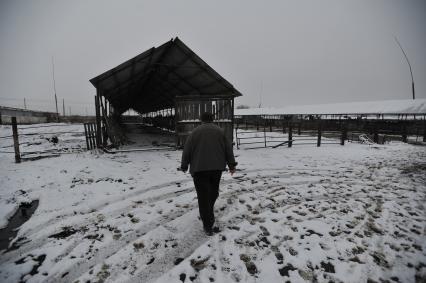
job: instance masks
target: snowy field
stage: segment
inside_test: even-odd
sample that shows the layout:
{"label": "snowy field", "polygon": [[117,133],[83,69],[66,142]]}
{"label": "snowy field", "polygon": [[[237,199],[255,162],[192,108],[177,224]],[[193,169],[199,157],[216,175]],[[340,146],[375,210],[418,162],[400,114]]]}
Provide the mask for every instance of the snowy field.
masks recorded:
{"label": "snowy field", "polygon": [[[14,242],[18,249],[0,253],[0,282],[274,282],[426,282],[426,147],[398,143],[376,146],[349,144],[344,145],[325,145],[318,148],[314,145],[235,151],[239,171],[233,177],[225,171],[222,177],[220,195],[215,207],[220,233],[207,237],[198,218],[197,198],[190,175],[178,171],[181,151],[168,151],[107,154],[92,152],[78,152],[57,157],[15,164],[13,154],[0,153],[0,226],[5,225],[20,203],[39,200],[39,206],[33,216],[22,225]],[[36,144],[23,148],[31,152],[31,146],[44,149],[85,148],[84,138],[58,135],[60,141],[56,146],[41,137]],[[0,126],[0,136],[11,135],[10,127]],[[8,141],[0,139],[0,147],[8,146]],[[58,125],[55,131],[60,132],[63,126]]]}

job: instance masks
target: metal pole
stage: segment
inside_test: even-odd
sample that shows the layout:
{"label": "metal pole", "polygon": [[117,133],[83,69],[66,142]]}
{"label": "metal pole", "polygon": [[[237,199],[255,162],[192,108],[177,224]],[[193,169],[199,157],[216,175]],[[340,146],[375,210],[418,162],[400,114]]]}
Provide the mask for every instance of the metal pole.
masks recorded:
{"label": "metal pole", "polygon": [[21,160],[19,146],[18,133],[16,117],[12,117],[12,124],[13,138],[14,144],[15,158],[15,162],[20,164]]}
{"label": "metal pole", "polygon": [[402,47],[396,36],[395,35],[395,39],[398,45],[403,53],[406,60],[408,64],[412,81],[412,91],[413,101],[415,98],[415,92],[414,81],[412,69],[410,62],[409,63],[408,57]]}
{"label": "metal pole", "polygon": [[57,122],[59,122],[58,103],[57,105],[57,102],[56,88],[55,79],[55,75],[54,64],[53,55],[52,57],[52,69],[53,81],[54,93],[56,109]]}

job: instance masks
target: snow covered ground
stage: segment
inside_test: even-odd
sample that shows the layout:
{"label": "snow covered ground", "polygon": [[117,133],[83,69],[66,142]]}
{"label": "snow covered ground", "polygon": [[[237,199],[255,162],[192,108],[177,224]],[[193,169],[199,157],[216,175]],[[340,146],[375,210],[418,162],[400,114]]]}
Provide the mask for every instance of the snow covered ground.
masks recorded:
{"label": "snow covered ground", "polygon": [[[235,151],[240,170],[233,176],[223,172],[220,195],[215,207],[218,225],[222,231],[211,237],[204,236],[199,218],[196,196],[190,175],[178,171],[181,151],[167,151],[108,154],[89,152],[66,154],[59,157],[15,164],[12,154],[0,153],[0,225],[5,225],[20,203],[38,199],[39,206],[33,216],[22,225],[14,242],[20,249],[0,253],[0,282],[287,282],[424,282],[426,275],[426,147],[395,143],[382,146],[373,146],[349,143],[345,145],[325,145],[319,148],[313,145]],[[66,144],[59,135],[59,144],[85,148],[84,139],[78,139]],[[0,136],[10,135],[10,127],[0,126]],[[52,146],[45,138],[42,143],[34,146],[48,148]],[[6,146],[6,141],[0,139],[0,146]]]}

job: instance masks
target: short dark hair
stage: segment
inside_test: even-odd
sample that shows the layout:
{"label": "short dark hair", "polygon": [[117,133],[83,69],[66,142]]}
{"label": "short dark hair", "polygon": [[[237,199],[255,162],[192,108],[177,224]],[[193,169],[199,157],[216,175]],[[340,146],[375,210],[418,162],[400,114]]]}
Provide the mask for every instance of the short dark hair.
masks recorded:
{"label": "short dark hair", "polygon": [[203,112],[201,115],[201,121],[204,122],[213,122],[213,114],[209,112]]}

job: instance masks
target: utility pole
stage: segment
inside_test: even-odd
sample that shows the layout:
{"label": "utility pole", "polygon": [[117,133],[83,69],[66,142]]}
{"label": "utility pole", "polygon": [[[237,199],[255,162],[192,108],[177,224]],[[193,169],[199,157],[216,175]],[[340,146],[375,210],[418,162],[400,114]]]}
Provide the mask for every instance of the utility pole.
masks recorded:
{"label": "utility pole", "polygon": [[411,76],[412,82],[412,91],[413,101],[415,98],[415,92],[414,81],[412,69],[411,65],[406,54],[401,45],[396,36],[395,35],[395,40],[403,53],[408,64]]}
{"label": "utility pole", "polygon": [[56,91],[55,77],[54,62],[53,55],[52,57],[52,67],[53,83],[54,93],[56,109],[57,118],[57,122],[59,122],[59,118],[58,107]]}
{"label": "utility pole", "polygon": [[27,109],[26,103],[26,99],[24,97],[24,108]]}
{"label": "utility pole", "polygon": [[263,82],[261,79],[260,90],[259,97],[259,101],[258,108],[261,108],[262,106],[262,98],[263,86]]}
{"label": "utility pole", "polygon": [[66,116],[65,107],[64,98],[63,100],[63,116],[65,117]]}

